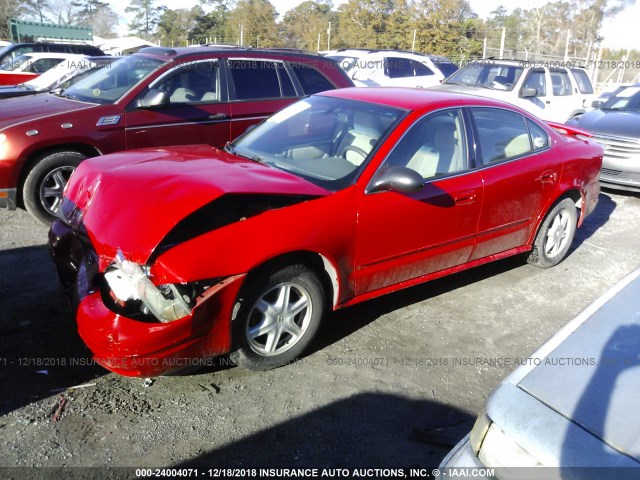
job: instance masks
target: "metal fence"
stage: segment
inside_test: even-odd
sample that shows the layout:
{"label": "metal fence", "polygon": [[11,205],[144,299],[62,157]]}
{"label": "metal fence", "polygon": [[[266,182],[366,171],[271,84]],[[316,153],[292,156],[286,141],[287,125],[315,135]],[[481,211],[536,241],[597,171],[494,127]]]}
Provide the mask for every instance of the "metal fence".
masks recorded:
{"label": "metal fence", "polygon": [[588,58],[567,57],[555,55],[533,54],[529,52],[505,49],[486,47],[484,53],[484,58],[511,59],[529,62],[551,67],[582,67],[587,71],[597,92],[612,89],[618,85],[640,82],[640,59],[623,55],[619,60],[602,60],[600,51],[591,52]]}

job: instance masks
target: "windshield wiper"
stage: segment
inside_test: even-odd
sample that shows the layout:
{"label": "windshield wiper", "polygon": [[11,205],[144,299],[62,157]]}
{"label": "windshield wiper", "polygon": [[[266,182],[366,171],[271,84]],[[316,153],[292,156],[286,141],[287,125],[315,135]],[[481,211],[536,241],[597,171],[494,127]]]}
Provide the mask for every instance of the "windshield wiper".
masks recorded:
{"label": "windshield wiper", "polygon": [[261,164],[266,164],[266,160],[261,156],[256,154],[247,156],[243,155],[240,156],[242,156],[249,159],[257,162]]}
{"label": "windshield wiper", "polygon": [[231,141],[227,141],[223,149],[225,151],[232,154],[235,154],[235,146],[233,142]]}
{"label": "windshield wiper", "polygon": [[262,164],[266,164],[266,160],[261,156],[257,154],[250,153],[246,154],[237,152],[236,148],[233,142],[228,141],[224,148],[224,151],[245,158]]}

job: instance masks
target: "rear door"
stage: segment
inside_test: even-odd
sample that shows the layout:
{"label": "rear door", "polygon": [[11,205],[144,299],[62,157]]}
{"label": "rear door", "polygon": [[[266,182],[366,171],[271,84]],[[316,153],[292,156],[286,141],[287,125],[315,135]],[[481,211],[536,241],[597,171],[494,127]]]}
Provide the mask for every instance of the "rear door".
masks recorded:
{"label": "rear door", "polygon": [[229,82],[230,112],[232,119],[230,126],[230,136],[233,140],[246,131],[248,127],[262,121],[298,99],[299,95],[289,73],[283,61],[257,58],[232,57],[227,60],[227,64]]}
{"label": "rear door", "polygon": [[544,209],[556,192],[562,168],[562,161],[552,152],[549,137],[543,128],[519,113],[500,108],[474,107],[469,110],[475,125],[477,156],[481,164],[480,172],[484,186],[484,202],[478,225],[477,245],[472,255],[471,260],[506,251],[526,244],[539,217],[544,213]]}
{"label": "rear door", "polygon": [[126,135],[127,149],[169,145],[194,144],[208,144],[218,147],[223,146],[230,138],[230,129],[229,122],[230,112],[226,88],[218,59],[205,59],[182,64],[169,71],[151,84],[150,88],[161,90],[167,93],[169,100],[167,104],[149,108],[138,108],[135,103],[147,93],[147,88],[135,99],[126,111]]}

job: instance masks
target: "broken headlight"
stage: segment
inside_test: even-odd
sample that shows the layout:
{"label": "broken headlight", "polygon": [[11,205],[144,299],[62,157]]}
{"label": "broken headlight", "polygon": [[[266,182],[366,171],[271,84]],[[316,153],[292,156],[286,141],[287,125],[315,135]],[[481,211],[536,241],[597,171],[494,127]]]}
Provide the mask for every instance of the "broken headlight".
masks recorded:
{"label": "broken headlight", "polygon": [[59,208],[57,213],[59,218],[66,224],[72,227],[78,227],[81,225],[83,218],[83,211],[78,207],[70,200],[66,197],[63,197],[60,208]]}
{"label": "broken headlight", "polygon": [[119,249],[115,258],[115,263],[105,272],[104,277],[111,291],[112,298],[120,305],[128,303],[135,303],[140,305],[140,312],[146,315],[151,314],[159,321],[165,323],[180,319],[190,314],[196,295],[195,290],[187,285],[180,285],[169,284],[157,286],[153,284],[148,275],[148,269],[124,258],[122,253]]}

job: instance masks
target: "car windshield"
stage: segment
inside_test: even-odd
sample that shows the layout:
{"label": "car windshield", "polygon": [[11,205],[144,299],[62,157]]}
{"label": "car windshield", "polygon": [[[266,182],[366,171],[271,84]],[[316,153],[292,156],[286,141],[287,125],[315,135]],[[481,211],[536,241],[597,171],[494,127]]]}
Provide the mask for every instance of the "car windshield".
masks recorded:
{"label": "car windshield", "polygon": [[640,111],[640,85],[621,89],[616,92],[614,96],[607,100],[601,108],[609,110],[639,111]]}
{"label": "car windshield", "polygon": [[495,63],[473,62],[453,73],[444,83],[447,84],[453,84],[473,86],[479,86],[502,91],[512,91],[523,72],[523,67],[505,64]]}
{"label": "car windshield", "polygon": [[93,61],[81,57],[73,60],[65,60],[33,79],[22,84],[22,86],[38,91],[49,89],[58,84],[61,80],[91,68],[94,68],[98,65]]}
{"label": "car windshield", "polygon": [[319,96],[312,96],[287,107],[244,135],[234,143],[227,146],[227,151],[292,173],[330,190],[336,191],[353,183],[369,157],[389,131],[406,114],[405,110],[358,101]]}
{"label": "car windshield", "polygon": [[163,61],[135,55],[130,55],[114,62],[90,75],[60,93],[61,96],[86,102],[105,104],[110,104],[115,102],[142,80],[164,63]]}

